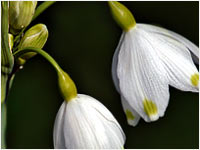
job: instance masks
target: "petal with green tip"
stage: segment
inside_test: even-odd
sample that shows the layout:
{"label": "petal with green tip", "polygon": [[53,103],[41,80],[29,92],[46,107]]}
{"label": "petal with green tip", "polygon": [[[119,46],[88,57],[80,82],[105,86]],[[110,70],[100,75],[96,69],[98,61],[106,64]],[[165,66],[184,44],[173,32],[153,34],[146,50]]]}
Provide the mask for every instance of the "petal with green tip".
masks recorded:
{"label": "petal with green tip", "polygon": [[[137,27],[125,33],[118,55],[117,76],[119,80],[119,86],[120,92],[124,97],[127,101],[131,108],[133,108],[144,120],[148,122],[153,121],[163,116],[168,104],[169,100],[169,88],[168,84],[169,84],[168,78],[166,75],[167,73],[163,65],[163,63],[160,59],[156,50],[156,41],[155,37]],[[157,116],[151,116],[146,113],[144,109],[143,101],[145,98],[152,101],[156,105],[157,109]]]}
{"label": "petal with green tip", "polygon": [[124,112],[125,112],[128,124],[132,126],[136,126],[138,123],[140,118],[139,114],[135,111],[133,107],[131,107],[129,103],[127,101],[122,95],[121,97],[121,101],[123,108]]}
{"label": "petal with green tip", "polygon": [[[162,62],[164,67],[167,72],[168,80],[169,80],[169,84],[181,90],[186,91],[198,92],[199,90],[197,77],[198,71],[193,61],[190,53],[188,48],[185,44],[185,42],[181,43],[181,40],[178,40],[176,36],[169,31],[167,34],[168,30],[157,27],[153,27],[150,25],[145,25],[145,29],[143,24],[142,25],[138,24],[138,28],[144,29],[148,32],[151,37],[154,37],[155,40],[153,41],[155,49],[154,49]],[[192,83],[196,82],[196,84],[195,85]],[[193,44],[193,48],[195,47]],[[195,75],[194,77],[192,76]]]}

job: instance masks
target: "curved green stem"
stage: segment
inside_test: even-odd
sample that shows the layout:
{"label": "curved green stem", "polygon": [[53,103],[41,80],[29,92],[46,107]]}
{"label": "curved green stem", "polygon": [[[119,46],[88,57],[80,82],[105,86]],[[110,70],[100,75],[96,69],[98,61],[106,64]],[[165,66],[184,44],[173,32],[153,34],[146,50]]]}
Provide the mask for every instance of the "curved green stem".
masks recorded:
{"label": "curved green stem", "polygon": [[15,58],[15,59],[19,57],[28,52],[35,52],[41,55],[51,63],[54,68],[55,68],[58,73],[59,71],[60,73],[61,69],[60,67],[57,63],[48,53],[41,49],[33,47],[29,47],[22,49],[15,52],[13,54]]}
{"label": "curved green stem", "polygon": [[47,1],[45,2],[44,2],[40,5],[38,7],[35,12],[34,17],[33,15],[32,21],[35,19],[44,11],[50,6],[56,2],[57,1]]}
{"label": "curved green stem", "polygon": [[77,96],[77,90],[75,85],[73,81],[67,73],[63,71],[54,59],[47,53],[41,49],[32,47],[26,47],[28,48],[21,49],[13,53],[13,54],[15,58],[16,59],[24,54],[28,52],[33,52],[37,53],[41,55],[51,63],[56,70],[58,74],[58,82],[60,90],[61,93],[63,97],[67,102],[71,100]]}

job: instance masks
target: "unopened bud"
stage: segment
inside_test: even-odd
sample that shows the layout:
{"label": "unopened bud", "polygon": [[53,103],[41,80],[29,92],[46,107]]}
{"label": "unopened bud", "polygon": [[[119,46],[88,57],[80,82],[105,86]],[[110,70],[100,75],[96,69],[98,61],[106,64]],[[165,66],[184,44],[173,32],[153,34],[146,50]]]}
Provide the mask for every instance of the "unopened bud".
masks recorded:
{"label": "unopened bud", "polygon": [[[19,44],[18,48],[19,50],[27,47],[43,48],[43,47],[45,44],[47,40],[48,36],[48,32],[47,27],[43,24],[38,24],[32,27],[28,30],[26,31],[24,36],[22,38]],[[33,52],[28,52],[21,56],[21,58],[26,60],[29,59],[35,55],[37,54]]]}
{"label": "unopened bud", "polygon": [[35,12],[35,10],[37,3],[36,1],[10,1],[9,4],[9,17],[10,31],[14,34],[18,33],[22,29],[29,25]]}

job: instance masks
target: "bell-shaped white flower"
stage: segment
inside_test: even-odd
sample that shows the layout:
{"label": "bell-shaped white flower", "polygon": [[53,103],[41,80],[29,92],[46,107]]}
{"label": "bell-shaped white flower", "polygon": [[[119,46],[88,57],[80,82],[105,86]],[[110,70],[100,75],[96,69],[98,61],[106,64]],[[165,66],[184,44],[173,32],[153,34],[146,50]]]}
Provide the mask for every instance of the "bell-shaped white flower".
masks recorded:
{"label": "bell-shaped white flower", "polygon": [[[194,59],[198,62],[199,56],[199,50],[197,46],[182,36],[171,31],[151,25],[143,24],[136,24],[133,19],[132,23],[124,26],[120,25],[124,30],[121,37],[120,41],[113,58],[112,69],[112,75],[116,88],[121,95],[123,107],[130,125],[135,126],[138,122],[141,116],[146,122],[154,121],[163,116],[167,107],[169,100],[169,85],[184,91],[199,92],[199,73],[192,60],[191,53],[194,55]],[[126,17],[125,22],[130,12],[126,15],[127,8],[118,2],[110,2],[111,9],[112,13],[121,12],[116,15],[123,15],[117,19],[119,23],[124,16]]]}
{"label": "bell-shaped white flower", "polygon": [[57,149],[67,149],[65,148],[74,149],[120,149],[124,148],[125,139],[125,135],[122,129],[117,121],[108,109],[103,105],[95,99],[89,96],[81,94],[77,94],[77,90],[76,86],[73,81],[67,73],[63,71],[57,63],[49,54],[42,50],[38,48],[28,47],[17,51],[13,53],[16,59],[20,57],[24,54],[30,52],[37,53],[41,55],[52,64],[56,71],[58,76],[58,83],[61,95],[65,101],[63,103],[56,117],[53,134],[54,146]]}
{"label": "bell-shaped white flower", "polygon": [[103,105],[99,102],[93,98],[89,96],[81,94],[78,94],[77,97],[72,99],[68,102],[64,101],[59,110],[55,121],[54,130],[54,147],[57,149],[63,149],[67,148],[72,149],[117,149],[123,148],[125,141],[125,136],[123,131],[118,123],[114,117],[108,109]]}

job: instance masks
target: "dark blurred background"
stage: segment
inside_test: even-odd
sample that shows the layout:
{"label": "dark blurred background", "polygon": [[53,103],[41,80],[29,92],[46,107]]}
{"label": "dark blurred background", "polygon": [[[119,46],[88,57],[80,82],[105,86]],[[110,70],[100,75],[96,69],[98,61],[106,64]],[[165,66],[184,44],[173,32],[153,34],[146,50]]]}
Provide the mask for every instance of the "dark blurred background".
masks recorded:
{"label": "dark blurred background", "polygon": [[[120,123],[127,137],[125,148],[187,148],[194,149],[199,147],[199,107],[198,94],[187,92],[182,92],[170,87],[170,101],[164,117],[153,123],[146,123],[141,119],[139,123],[135,128],[127,125],[126,118],[121,105],[120,98],[113,84],[111,76],[111,67],[112,57],[122,32],[112,18],[110,14],[109,8],[106,2],[57,2],[49,8],[34,21],[30,26],[38,23],[42,23],[46,24],[49,31],[49,38],[44,48],[60,65],[72,78],[76,84],[79,93],[87,94],[97,99],[109,109]],[[23,69],[17,73],[7,100],[7,107],[8,111],[7,115],[7,148],[53,148],[53,127],[56,114],[63,100],[59,93],[57,83],[57,78],[55,70],[45,59],[38,55],[27,62]],[[155,24],[177,32],[186,37],[197,45],[199,40],[199,2],[123,2],[131,11],[138,23],[142,23]]]}

